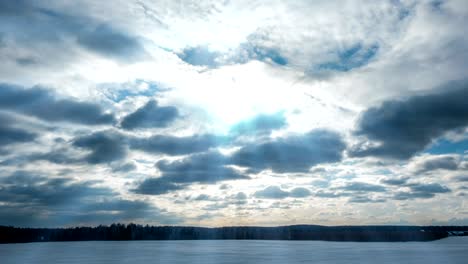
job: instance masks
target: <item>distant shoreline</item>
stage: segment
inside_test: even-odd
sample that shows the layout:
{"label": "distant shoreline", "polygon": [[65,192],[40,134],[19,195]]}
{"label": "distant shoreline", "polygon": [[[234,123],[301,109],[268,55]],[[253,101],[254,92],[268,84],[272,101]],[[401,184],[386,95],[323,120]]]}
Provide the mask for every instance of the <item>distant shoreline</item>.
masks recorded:
{"label": "distant shoreline", "polygon": [[132,224],[113,224],[108,226],[60,228],[22,228],[10,226],[0,226],[0,243],[56,242],[67,241],[127,241],[150,240],[294,240],[298,241],[305,240],[346,242],[399,242],[422,241],[432,241],[452,236],[468,236],[468,226],[333,226],[299,225],[271,227],[238,226],[232,227],[217,227],[213,228],[184,226],[147,226]]}

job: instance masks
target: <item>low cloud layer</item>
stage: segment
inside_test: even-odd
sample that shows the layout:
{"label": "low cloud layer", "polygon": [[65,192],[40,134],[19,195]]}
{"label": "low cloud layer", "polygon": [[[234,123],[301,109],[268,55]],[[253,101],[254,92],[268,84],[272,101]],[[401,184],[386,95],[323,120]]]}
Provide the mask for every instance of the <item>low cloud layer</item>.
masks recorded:
{"label": "low cloud layer", "polygon": [[159,128],[168,126],[172,122],[176,119],[179,115],[177,108],[170,106],[158,106],[158,102],[154,100],[150,100],[142,107],[138,109],[134,112],[128,115],[122,120],[121,124],[122,128],[126,129],[147,128]]}
{"label": "low cloud layer", "polygon": [[255,171],[270,169],[276,172],[306,172],[313,166],[322,163],[328,163],[337,162],[341,160],[343,152],[346,146],[340,135],[334,132],[323,130],[315,130],[303,135],[295,135],[256,144],[252,144],[244,147],[233,154],[232,159],[234,164],[247,167]]}
{"label": "low cloud layer", "polygon": [[0,109],[12,111],[31,116],[47,121],[54,122],[67,122],[88,125],[111,124],[115,122],[115,117],[111,114],[105,112],[100,105],[86,102],[82,102],[71,99],[60,98],[51,91],[39,87],[25,88],[8,84],[0,84]]}
{"label": "low cloud layer", "polygon": [[256,198],[271,199],[282,199],[290,197],[293,198],[303,198],[307,197],[311,195],[311,191],[310,190],[306,188],[300,187],[295,188],[289,191],[283,190],[279,187],[275,186],[269,186],[262,190],[257,191],[253,194]]}
{"label": "low cloud layer", "polygon": [[362,115],[359,121],[356,134],[364,136],[371,140],[375,141],[379,146],[371,146],[353,150],[349,153],[355,157],[371,156],[386,157],[400,159],[406,159],[423,150],[434,140],[441,136],[445,133],[457,129],[462,129],[468,125],[468,106],[465,102],[464,98],[468,95],[468,83],[465,81],[447,83],[440,92],[426,95],[420,95],[411,97],[404,101],[386,101],[382,105],[368,109]]}

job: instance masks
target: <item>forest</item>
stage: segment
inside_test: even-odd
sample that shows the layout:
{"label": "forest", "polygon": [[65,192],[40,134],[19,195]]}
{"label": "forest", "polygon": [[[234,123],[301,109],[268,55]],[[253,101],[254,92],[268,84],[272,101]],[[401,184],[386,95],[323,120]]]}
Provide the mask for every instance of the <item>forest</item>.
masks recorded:
{"label": "forest", "polygon": [[131,224],[121,224],[117,223],[109,226],[60,228],[23,228],[8,226],[0,226],[0,243],[52,242],[61,241],[102,241],[147,240],[240,240],[244,239],[257,240],[311,240],[334,241],[377,242],[429,241],[445,238],[452,235],[468,235],[468,226],[333,226],[299,225],[272,227],[260,227],[246,226],[213,228],[181,226],[155,226]]}

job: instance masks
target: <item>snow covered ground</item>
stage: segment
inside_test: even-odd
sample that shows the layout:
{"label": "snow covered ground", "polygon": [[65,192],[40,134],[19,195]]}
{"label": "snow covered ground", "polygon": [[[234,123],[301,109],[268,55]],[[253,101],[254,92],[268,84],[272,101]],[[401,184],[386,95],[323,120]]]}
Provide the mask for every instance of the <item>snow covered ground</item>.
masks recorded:
{"label": "snow covered ground", "polygon": [[25,263],[130,263],[134,264],[153,263],[220,263],[224,264],[233,263],[344,263],[376,263],[380,264],[395,263],[429,264],[434,263],[461,263],[465,264],[468,258],[468,237],[451,237],[443,240],[430,242],[376,243],[334,242],[310,241],[268,241],[238,240],[196,241],[135,241],[69,242],[32,243],[24,244],[6,244],[0,245],[0,259],[2,264]]}

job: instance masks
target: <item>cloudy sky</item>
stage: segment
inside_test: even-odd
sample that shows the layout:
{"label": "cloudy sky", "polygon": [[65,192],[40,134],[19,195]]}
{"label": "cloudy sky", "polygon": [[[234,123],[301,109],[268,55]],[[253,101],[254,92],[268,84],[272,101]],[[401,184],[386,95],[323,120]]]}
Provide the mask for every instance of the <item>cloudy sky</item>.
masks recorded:
{"label": "cloudy sky", "polygon": [[44,227],[109,224],[113,222],[205,226],[311,224],[334,225],[394,224],[468,224],[468,3],[464,0],[313,1],[191,0],[121,0],[109,1],[19,0],[0,2],[0,186],[0,225]]}

